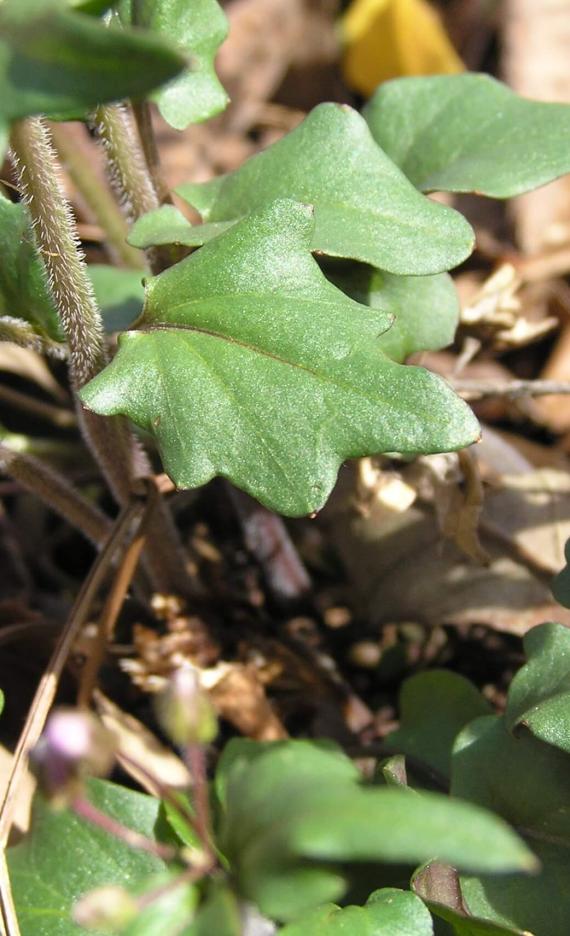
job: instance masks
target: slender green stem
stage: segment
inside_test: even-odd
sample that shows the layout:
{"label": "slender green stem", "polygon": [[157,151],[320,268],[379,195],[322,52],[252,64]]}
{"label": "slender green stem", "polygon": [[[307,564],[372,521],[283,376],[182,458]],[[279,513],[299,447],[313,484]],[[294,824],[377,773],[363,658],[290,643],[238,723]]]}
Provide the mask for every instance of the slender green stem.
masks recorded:
{"label": "slender green stem", "polygon": [[107,243],[117,260],[128,267],[144,269],[145,265],[141,253],[126,242],[128,228],[125,219],[109,190],[93,171],[89,162],[88,140],[82,141],[75,132],[71,135],[70,127],[63,124],[52,124],[51,131],[56,149],[65,165],[70,176],[98,224],[103,228],[107,237]]}
{"label": "slender green stem", "polygon": [[160,157],[152,124],[151,108],[149,102],[145,100],[132,100],[132,108],[148,171],[161,204],[173,203],[171,195],[162,175]]}

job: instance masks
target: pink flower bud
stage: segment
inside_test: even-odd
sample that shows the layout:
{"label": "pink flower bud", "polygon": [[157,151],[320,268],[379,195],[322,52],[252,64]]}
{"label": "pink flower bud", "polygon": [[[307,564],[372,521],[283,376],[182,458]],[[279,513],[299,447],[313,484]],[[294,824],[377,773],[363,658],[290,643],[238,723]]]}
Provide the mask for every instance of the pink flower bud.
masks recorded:
{"label": "pink flower bud", "polygon": [[56,801],[56,805],[65,806],[78,792],[85,775],[105,775],[112,769],[116,744],[114,736],[90,713],[67,709],[53,711],[47,722],[43,735],[31,754],[31,763],[44,794]]}
{"label": "pink flower bud", "polygon": [[199,744],[207,744],[215,738],[218,730],[216,714],[207,694],[200,685],[199,672],[194,666],[187,664],[176,670],[165,688],[156,698],[156,714],[162,729],[176,745]]}

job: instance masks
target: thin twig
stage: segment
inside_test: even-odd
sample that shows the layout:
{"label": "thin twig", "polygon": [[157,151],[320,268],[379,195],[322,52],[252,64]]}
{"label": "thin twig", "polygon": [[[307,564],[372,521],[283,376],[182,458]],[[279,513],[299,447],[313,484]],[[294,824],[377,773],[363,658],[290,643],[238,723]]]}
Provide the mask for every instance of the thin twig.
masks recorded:
{"label": "thin twig", "polygon": [[90,612],[92,601],[107,575],[117,550],[129,533],[134,522],[141,521],[145,503],[140,500],[133,500],[121,513],[116,521],[104,547],[97,558],[82,586],[50,660],[39,683],[14,755],[11,773],[0,809],[0,848],[5,847],[12,824],[14,807],[30,751],[37,744],[54,699],[59,681],[70,652]]}
{"label": "thin twig", "polygon": [[450,380],[455,391],[467,400],[476,400],[497,396],[512,399],[550,395],[570,395],[570,382],[566,381],[542,380],[523,380],[503,381],[469,380]]}
{"label": "thin twig", "polygon": [[78,706],[84,708],[89,706],[107,645],[112,639],[116,622],[132,580],[145,542],[149,520],[156,506],[159,496],[155,484],[149,483],[144,515],[141,520],[136,534],[129,544],[123,556],[99,619],[95,641],[82,673],[78,697]]}
{"label": "thin twig", "polygon": [[0,403],[6,403],[47,421],[59,428],[67,429],[77,426],[77,419],[72,411],[36,398],[11,387],[0,385]]}
{"label": "thin twig", "polygon": [[0,919],[3,925],[2,932],[7,936],[20,936],[20,931],[13,899],[11,884],[4,849],[0,850],[0,904],[1,910]]}

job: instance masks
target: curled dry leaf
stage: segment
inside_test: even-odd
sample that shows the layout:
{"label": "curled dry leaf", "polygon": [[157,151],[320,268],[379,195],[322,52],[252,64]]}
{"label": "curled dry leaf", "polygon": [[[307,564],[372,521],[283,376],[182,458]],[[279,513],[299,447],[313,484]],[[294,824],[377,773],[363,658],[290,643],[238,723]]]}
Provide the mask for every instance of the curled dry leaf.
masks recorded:
{"label": "curled dry leaf", "polygon": [[487,279],[462,309],[460,321],[463,326],[489,342],[494,348],[501,349],[520,347],[538,340],[557,326],[558,320],[554,317],[543,317],[537,320],[528,318],[523,314],[520,293],[523,280],[513,265],[505,262]]}
{"label": "curled dry leaf", "polygon": [[272,741],[286,738],[288,735],[282,723],[275,713],[266,695],[265,690],[254,667],[238,663],[227,663],[223,662],[212,668],[202,672],[202,684],[208,691],[211,699],[220,717],[228,721],[244,735],[258,741]]}
{"label": "curled dry leaf", "polygon": [[117,741],[117,759],[123,768],[148,794],[160,796],[160,791],[154,780],[168,787],[186,789],[191,785],[191,778],[185,764],[174,752],[164,746],[152,732],[140,721],[120,708],[98,689],[94,695],[95,704],[104,726],[113,732]]}

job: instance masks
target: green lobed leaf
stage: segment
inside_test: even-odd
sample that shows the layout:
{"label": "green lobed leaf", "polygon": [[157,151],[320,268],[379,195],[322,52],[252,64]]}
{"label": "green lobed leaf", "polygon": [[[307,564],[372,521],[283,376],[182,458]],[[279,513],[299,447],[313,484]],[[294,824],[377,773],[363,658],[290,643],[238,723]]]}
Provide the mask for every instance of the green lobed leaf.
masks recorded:
{"label": "green lobed leaf", "polygon": [[460,307],[457,293],[451,277],[447,274],[417,277],[393,275],[364,265],[328,261],[323,267],[326,276],[337,286],[358,302],[392,312],[395,316],[394,324],[379,338],[379,345],[389,358],[400,363],[416,352],[443,349],[453,342],[459,319]]}
{"label": "green lobed leaf", "polygon": [[529,661],[515,676],[509,689],[507,706],[505,714],[506,724],[512,732],[519,726],[525,726],[539,739],[560,748],[570,754],[570,630],[562,625],[554,623],[547,623],[530,630],[524,638],[524,647]]}
{"label": "green lobed leaf", "polygon": [[174,77],[186,64],[185,59],[166,40],[143,31],[124,30],[69,8],[60,0],[4,0],[0,5],[0,124],[30,115],[39,114],[63,116],[109,101],[145,93]]}
{"label": "green lobed leaf", "polygon": [[461,74],[457,75],[397,79],[381,85],[363,111],[375,140],[413,183],[423,191],[471,192],[498,198],[507,198],[536,188],[570,171],[570,153],[567,143],[570,132],[570,106],[529,100],[519,97],[501,82],[482,74]]}
{"label": "green lobed leaf", "polygon": [[340,908],[333,904],[319,908],[301,919],[282,928],[279,932],[281,936],[433,936],[433,928],[430,916],[423,903],[412,893],[391,888],[386,888],[374,892],[363,907],[351,906]]}
{"label": "green lobed leaf", "polygon": [[36,247],[32,228],[28,214],[23,205],[13,203],[0,194],[0,252],[3,260],[0,266],[0,315],[21,318],[30,324],[36,334],[57,341],[63,341],[64,337],[58,314],[47,286],[45,267]]}
{"label": "green lobed leaf", "polygon": [[[66,811],[54,811],[39,797],[35,797],[31,830],[20,844],[8,850],[7,856],[18,919],[23,936],[76,936],[78,929],[71,921],[71,909],[76,900],[92,889],[109,884],[120,885],[134,891],[151,875],[166,871],[164,863],[153,855],[129,847],[114,837]],[[154,838],[154,827],[158,816],[159,800],[134,792],[106,781],[90,780],[88,787],[88,796],[95,806],[123,824],[150,838]]]}
{"label": "green lobed leaf", "polygon": [[541,936],[566,936],[570,926],[570,896],[566,883],[570,871],[570,758],[568,754],[539,740],[526,730],[514,737],[509,733],[502,718],[488,717],[475,720],[458,737],[453,754],[452,793],[497,812],[526,836],[541,865],[539,873],[527,878],[511,875],[496,879],[485,876],[461,878],[461,890],[468,911],[474,915]]}
{"label": "green lobed leaf", "polygon": [[242,896],[256,902],[263,913],[287,922],[321,903],[342,896],[348,884],[342,866],[349,862],[416,862],[434,856],[463,868],[480,867],[491,872],[530,868],[534,862],[531,854],[517,837],[502,821],[477,807],[434,794],[420,794],[402,789],[359,786],[356,767],[340,752],[293,740],[265,745],[257,756],[234,757],[225,776],[225,803],[220,822],[219,841]]}
{"label": "green lobed leaf", "polygon": [[145,214],[135,222],[130,231],[127,240],[130,245],[140,249],[147,249],[151,247],[175,244],[192,247],[200,246],[232,226],[233,222],[219,222],[211,224],[192,225],[182,213],[172,205],[164,205],[159,208]]}
{"label": "green lobed leaf", "polygon": [[478,437],[478,427],[471,410],[438,378],[422,369],[398,366],[383,355],[374,340],[391,322],[387,314],[353,302],[326,280],[308,251],[314,223],[309,207],[285,200],[268,205],[147,284],[145,307],[136,329],[121,336],[115,360],[80,392],[85,405],[101,414],[124,414],[156,437],[167,473],[179,487],[196,487],[221,474],[273,509],[290,516],[309,513],[322,507],[333,487],[339,466],[348,457],[385,451],[418,452],[446,451],[468,445]]}
{"label": "green lobed leaf", "polygon": [[228,104],[228,97],[216,74],[214,60],[217,50],[228,34],[228,22],[217,0],[156,0],[143,0],[140,4],[140,24],[171,41],[190,59],[189,68],[153,95],[164,118],[170,125],[179,130],[185,129],[189,124],[203,121],[221,112]]}
{"label": "green lobed leaf", "polygon": [[491,713],[491,708],[473,684],[459,674],[444,670],[431,670],[411,677],[404,682],[400,696],[400,727],[386,737],[386,746],[390,749],[418,759],[443,777],[450,778],[452,750],[456,736],[471,720]]}
{"label": "green lobed leaf", "polygon": [[473,250],[473,232],[463,217],[453,210],[421,197],[397,167],[375,143],[363,118],[349,106],[327,103],[316,107],[298,127],[263,152],[249,159],[233,173],[203,184],[184,184],[177,189],[178,193],[195,207],[207,222],[234,221],[276,199],[289,198],[315,206],[315,228],[311,243],[312,249],[329,255],[357,259],[393,273],[418,275],[438,273],[459,264]]}

